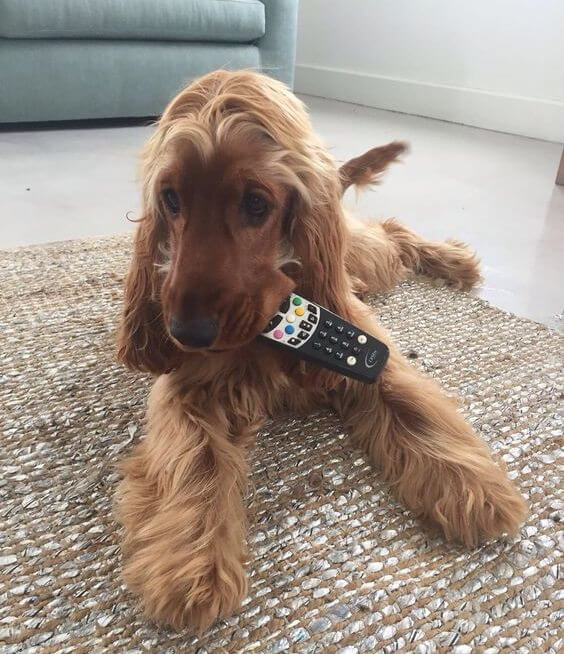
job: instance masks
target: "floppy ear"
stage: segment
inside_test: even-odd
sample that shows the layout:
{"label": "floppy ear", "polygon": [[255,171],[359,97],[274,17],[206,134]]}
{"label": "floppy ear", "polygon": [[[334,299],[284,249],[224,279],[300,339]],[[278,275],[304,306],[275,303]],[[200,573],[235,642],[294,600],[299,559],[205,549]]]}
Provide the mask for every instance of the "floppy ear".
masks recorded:
{"label": "floppy ear", "polygon": [[159,244],[164,237],[163,228],[159,220],[147,213],[139,223],[134,241],[134,252],[125,284],[123,312],[117,338],[117,359],[132,369],[160,374],[167,372],[174,366],[176,348],[168,336],[164,325],[160,300],[160,277],[156,267],[159,251]]}
{"label": "floppy ear", "polygon": [[[337,168],[331,163],[326,162],[320,175],[319,170],[313,171],[313,177],[303,180],[308,193],[305,198],[296,193],[292,207],[290,229],[290,238],[295,254],[301,265],[296,279],[299,293],[346,319],[350,319],[348,298],[351,294],[350,282],[345,266],[345,253],[348,234],[340,201],[341,197],[341,183]],[[308,371],[308,385],[326,390],[332,388],[340,381],[341,377],[329,371],[312,366]]]}
{"label": "floppy ear", "polygon": [[346,300],[349,290],[349,282],[345,266],[345,253],[347,233],[345,221],[340,202],[340,181],[337,169],[331,174],[325,174],[310,185],[306,180],[304,184],[309,190],[308,197],[304,199],[297,194],[293,201],[290,231],[290,238],[295,254],[301,265],[298,282],[299,292],[332,311],[346,318],[347,305]]}

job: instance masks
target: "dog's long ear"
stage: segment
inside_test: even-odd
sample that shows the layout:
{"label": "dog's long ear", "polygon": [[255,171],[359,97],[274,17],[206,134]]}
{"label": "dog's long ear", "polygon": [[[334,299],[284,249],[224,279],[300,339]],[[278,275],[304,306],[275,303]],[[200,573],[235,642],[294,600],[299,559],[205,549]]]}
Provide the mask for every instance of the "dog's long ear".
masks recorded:
{"label": "dog's long ear", "polygon": [[321,206],[306,206],[298,199],[296,206],[291,239],[296,257],[301,264],[299,287],[304,295],[334,312],[342,315],[345,308],[343,300],[346,293],[346,274],[344,264],[344,251],[346,234],[340,210],[336,211],[333,202],[328,202]]}
{"label": "dog's long ear", "polygon": [[160,374],[169,371],[174,365],[175,347],[167,335],[163,321],[160,299],[160,276],[156,266],[159,255],[159,245],[164,238],[162,222],[150,214],[145,214],[138,226],[134,241],[133,256],[125,283],[123,312],[117,338],[117,359],[132,369]]}
{"label": "dog's long ear", "polygon": [[[306,172],[301,175],[305,192],[295,191],[291,210],[290,239],[295,254],[300,263],[300,269],[296,280],[298,284],[298,292],[346,319],[351,319],[348,314],[350,285],[345,266],[345,252],[347,245],[347,232],[341,204],[341,184],[338,170],[330,158],[323,156]],[[312,369],[308,383],[312,386],[325,389],[333,387],[340,381],[340,377],[326,370]]]}
{"label": "dog's long ear", "polygon": [[359,188],[378,183],[380,176],[384,171],[392,162],[397,161],[400,155],[406,152],[408,148],[406,143],[394,141],[386,145],[373,148],[360,156],[352,159],[343,164],[339,170],[343,194],[351,184]]}

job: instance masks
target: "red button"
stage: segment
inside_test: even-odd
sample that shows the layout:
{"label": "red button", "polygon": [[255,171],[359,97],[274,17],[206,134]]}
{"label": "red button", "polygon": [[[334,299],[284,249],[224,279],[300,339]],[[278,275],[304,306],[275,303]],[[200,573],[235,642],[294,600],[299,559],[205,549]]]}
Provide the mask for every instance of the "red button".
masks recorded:
{"label": "red button", "polygon": [[275,339],[281,339],[283,336],[284,335],[282,331],[278,329],[274,331],[273,335]]}

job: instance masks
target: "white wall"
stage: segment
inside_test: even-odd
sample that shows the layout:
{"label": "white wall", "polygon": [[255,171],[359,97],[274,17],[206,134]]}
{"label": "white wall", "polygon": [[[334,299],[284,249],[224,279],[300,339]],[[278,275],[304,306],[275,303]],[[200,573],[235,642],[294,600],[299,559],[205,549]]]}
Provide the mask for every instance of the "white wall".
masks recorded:
{"label": "white wall", "polygon": [[383,108],[436,117],[452,121],[564,142],[564,0],[301,0],[296,75],[296,91],[340,99]]}

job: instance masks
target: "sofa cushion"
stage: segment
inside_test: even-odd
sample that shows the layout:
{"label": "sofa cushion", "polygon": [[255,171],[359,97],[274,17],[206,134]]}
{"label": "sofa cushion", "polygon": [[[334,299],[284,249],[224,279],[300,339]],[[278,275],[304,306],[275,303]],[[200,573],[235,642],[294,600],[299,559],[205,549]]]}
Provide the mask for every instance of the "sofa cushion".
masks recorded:
{"label": "sofa cushion", "polygon": [[265,35],[264,4],[258,0],[79,0],[0,0],[0,37],[11,38],[56,39],[69,38],[196,41],[251,42]]}
{"label": "sofa cushion", "polygon": [[[110,41],[98,40],[0,39],[0,62],[8,61],[11,65],[0,66],[0,123],[128,117],[143,117],[160,115],[170,100],[191,80],[217,68],[260,68],[259,48],[252,44],[122,40]],[[0,145],[0,167],[6,155]],[[0,223],[6,212],[0,211]],[[0,350],[4,343],[0,337]]]}

